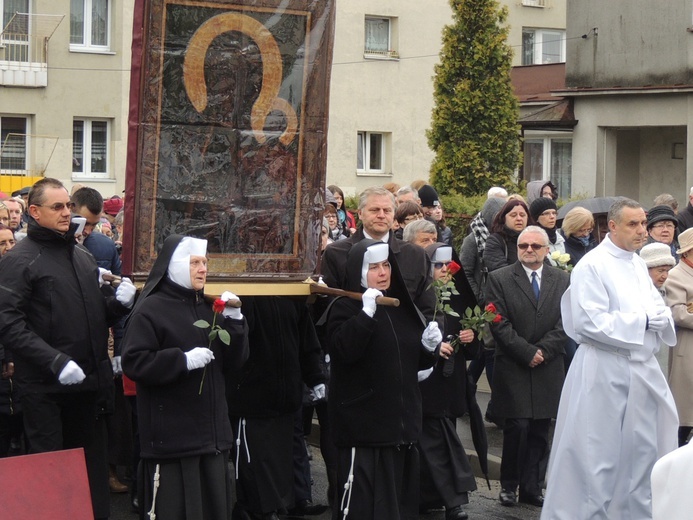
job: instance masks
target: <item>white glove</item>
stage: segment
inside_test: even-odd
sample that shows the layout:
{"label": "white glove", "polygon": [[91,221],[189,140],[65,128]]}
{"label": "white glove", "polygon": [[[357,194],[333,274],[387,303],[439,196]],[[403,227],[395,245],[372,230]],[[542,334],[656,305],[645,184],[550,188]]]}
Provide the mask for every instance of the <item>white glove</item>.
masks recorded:
{"label": "white glove", "polygon": [[78,384],[82,382],[86,377],[83,371],[77,363],[71,360],[65,365],[58,377],[60,383],[64,385],[69,385]]}
{"label": "white glove", "polygon": [[206,347],[196,347],[185,353],[188,372],[189,371],[196,369],[202,368],[208,364],[214,359],[214,355],[212,351]]}
{"label": "white glove", "polygon": [[647,329],[656,332],[661,332],[665,330],[669,327],[669,321],[668,317],[664,312],[659,314],[654,314],[648,315],[648,322]]}
{"label": "white glove", "polygon": [[106,275],[112,275],[112,271],[99,267],[98,269],[99,271],[99,282],[100,286],[106,285],[110,285],[110,281],[105,281],[103,277],[106,273]]}
{"label": "white glove", "polygon": [[122,369],[121,356],[114,356],[111,360],[112,364],[112,368],[115,376],[122,375],[123,371]]}
{"label": "white glove", "polygon": [[134,302],[136,292],[136,288],[129,278],[123,277],[116,291],[115,297],[124,307],[131,308]]}
{"label": "white glove", "polygon": [[421,341],[424,347],[431,352],[435,350],[442,341],[442,334],[438,326],[438,322],[430,322],[427,327],[424,331],[422,335]]}
{"label": "white glove", "polygon": [[382,292],[376,289],[368,288],[362,295],[363,310],[368,316],[372,318],[376,311],[377,306],[375,301],[378,296],[383,296]]}
{"label": "white glove", "polygon": [[318,401],[322,399],[325,399],[326,395],[326,390],[325,385],[321,383],[312,388],[310,392],[310,396],[312,401]]}
{"label": "white glove", "polygon": [[428,378],[433,371],[433,370],[432,366],[431,368],[424,370],[418,371],[417,376],[418,383],[419,382],[421,382]]}
{"label": "white glove", "polygon": [[[222,313],[223,316],[238,320],[242,319],[243,317],[242,313],[240,308],[232,307],[225,307]],[[219,298],[225,302],[227,302],[230,300],[239,300],[238,296],[233,293],[229,291],[225,291]]]}

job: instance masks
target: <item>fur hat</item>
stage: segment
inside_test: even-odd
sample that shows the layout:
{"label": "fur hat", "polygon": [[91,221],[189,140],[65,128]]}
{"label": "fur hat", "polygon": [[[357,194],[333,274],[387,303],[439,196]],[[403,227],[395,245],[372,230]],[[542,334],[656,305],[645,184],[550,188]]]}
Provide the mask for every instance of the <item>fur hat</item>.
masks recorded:
{"label": "fur hat", "polygon": [[648,268],[668,265],[673,267],[676,263],[676,259],[672,256],[670,247],[664,243],[654,242],[644,246],[640,251],[639,255],[645,262]]}

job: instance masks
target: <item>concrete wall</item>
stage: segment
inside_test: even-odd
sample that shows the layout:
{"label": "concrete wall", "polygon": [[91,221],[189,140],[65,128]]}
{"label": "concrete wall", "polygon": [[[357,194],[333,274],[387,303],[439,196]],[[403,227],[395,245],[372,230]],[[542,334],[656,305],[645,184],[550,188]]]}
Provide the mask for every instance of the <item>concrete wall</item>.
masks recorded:
{"label": "concrete wall", "polygon": [[[603,96],[578,97],[575,101],[575,115],[579,122],[573,134],[573,193],[582,193],[588,195],[623,195],[635,198],[648,206],[656,195],[667,192],[684,201],[687,193],[687,188],[693,181],[686,174],[691,171],[690,142],[693,129],[693,94],[663,94],[659,95]],[[672,159],[672,147],[673,143],[683,143],[684,159]]]}
{"label": "concrete wall", "polygon": [[[691,25],[693,4],[690,0],[668,0],[664,1],[634,0],[607,1],[601,0],[568,0],[567,18],[570,22],[567,27],[566,86],[571,87],[590,87],[607,88],[617,86],[637,86],[689,84],[693,82],[692,52],[693,48],[693,34],[687,30]],[[597,28],[596,35],[592,29]]]}
{"label": "concrete wall", "polygon": [[48,86],[44,88],[10,88],[0,87],[0,114],[28,116],[32,119],[30,133],[58,138],[57,145],[44,175],[61,179],[69,188],[72,184],[72,141],[73,117],[108,118],[112,122],[109,172],[112,179],[104,180],[81,179],[76,181],[96,188],[107,198],[124,190],[124,179],[127,138],[127,117],[131,55],[132,23],[134,0],[112,2],[111,15],[111,54],[95,54],[69,51],[70,24],[70,0],[34,0],[33,7],[35,14],[65,14],[64,18],[48,43]]}

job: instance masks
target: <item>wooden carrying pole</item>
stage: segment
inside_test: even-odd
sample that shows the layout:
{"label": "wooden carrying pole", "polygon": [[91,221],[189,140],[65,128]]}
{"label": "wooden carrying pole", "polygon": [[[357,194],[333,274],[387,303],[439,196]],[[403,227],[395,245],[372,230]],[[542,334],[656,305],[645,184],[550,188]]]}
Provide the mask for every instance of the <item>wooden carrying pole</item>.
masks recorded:
{"label": "wooden carrying pole", "polygon": [[[362,301],[362,293],[353,292],[329,287],[321,284],[313,283],[310,287],[311,294],[318,294],[338,296],[344,296],[352,299]],[[377,305],[398,307],[400,303],[398,299],[384,296],[380,296],[375,299]]]}

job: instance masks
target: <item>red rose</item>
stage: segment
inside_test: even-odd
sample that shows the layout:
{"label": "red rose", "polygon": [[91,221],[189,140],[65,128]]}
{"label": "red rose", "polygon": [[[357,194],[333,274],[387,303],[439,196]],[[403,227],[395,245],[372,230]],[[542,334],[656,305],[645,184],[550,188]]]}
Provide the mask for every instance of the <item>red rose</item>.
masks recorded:
{"label": "red rose", "polygon": [[457,263],[455,261],[451,261],[447,266],[448,272],[451,276],[452,275],[456,274],[461,268],[461,266]]}
{"label": "red rose", "polygon": [[490,304],[487,304],[484,310],[487,312],[495,313],[498,311],[493,303],[488,303]]}
{"label": "red rose", "polygon": [[497,314],[495,318],[494,318],[492,322],[495,323],[496,323],[500,322],[502,318],[500,314]]}
{"label": "red rose", "polygon": [[224,310],[226,306],[226,302],[220,299],[216,299],[213,303],[213,311],[216,313],[222,313]]}

